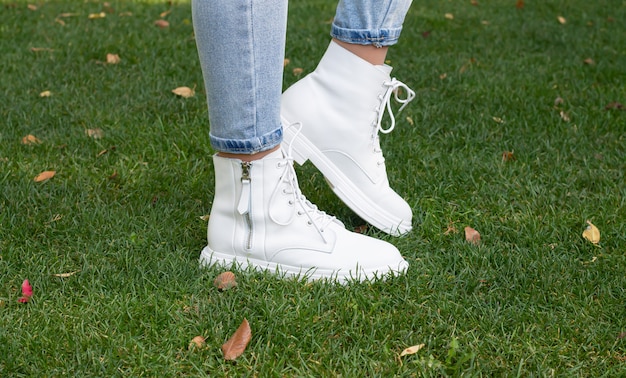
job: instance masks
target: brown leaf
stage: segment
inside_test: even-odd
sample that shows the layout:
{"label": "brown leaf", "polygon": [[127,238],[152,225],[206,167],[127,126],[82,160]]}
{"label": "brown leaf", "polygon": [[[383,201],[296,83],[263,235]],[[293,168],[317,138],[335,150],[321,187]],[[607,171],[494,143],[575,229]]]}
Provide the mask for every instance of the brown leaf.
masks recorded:
{"label": "brown leaf", "polygon": [[183,87],[179,87],[172,90],[172,93],[184,98],[189,98],[194,96],[195,94],[195,90],[191,88],[184,86]]}
{"label": "brown leaf", "polygon": [[218,289],[223,291],[228,290],[237,286],[236,278],[234,274],[230,271],[226,271],[218,275],[214,280],[214,284]]}
{"label": "brown leaf", "polygon": [[118,64],[120,61],[121,60],[118,54],[115,54],[107,53],[106,58],[106,63],[109,64]]}
{"label": "brown leaf", "polygon": [[56,171],[46,171],[42,172],[34,178],[34,181],[37,182],[42,182],[50,179],[54,177],[56,173]]}
{"label": "brown leaf", "polygon": [[193,338],[190,343],[188,349],[199,348],[201,348],[205,346],[206,344],[205,338],[202,336],[197,336]]}
{"label": "brown leaf", "polygon": [[583,60],[583,63],[587,65],[595,65],[595,61],[591,58],[587,58]]}
{"label": "brown leaf", "polygon": [[563,17],[562,16],[558,16],[557,19],[560,24],[566,24],[567,20]]}
{"label": "brown leaf", "polygon": [[560,116],[562,120],[566,122],[570,122],[570,120],[571,120],[569,116],[566,112],[562,111],[560,111]]}
{"label": "brown leaf", "polygon": [[517,0],[516,3],[516,8],[521,9],[523,8],[525,4],[524,5],[524,0]]}
{"label": "brown leaf", "polygon": [[169,22],[165,20],[161,19],[154,21],[154,25],[160,28],[164,29],[169,27]]}
{"label": "brown leaf", "polygon": [[513,151],[504,151],[502,154],[502,160],[503,162],[512,161],[516,160],[516,158]]}
{"label": "brown leaf", "polygon": [[251,329],[247,319],[244,318],[243,322],[227,342],[223,344],[221,348],[223,352],[225,360],[234,360],[240,356],[245,350],[252,337]]}
{"label": "brown leaf", "polygon": [[29,4],[28,3],[27,8],[32,11],[35,11],[39,8],[35,5],[33,4]]}
{"label": "brown leaf", "polygon": [[481,237],[479,232],[471,227],[467,226],[466,226],[464,230],[465,230],[465,237],[467,242],[477,245],[480,243]]}
{"label": "brown leaf", "polygon": [[26,145],[35,144],[39,144],[42,142],[38,138],[30,134],[22,138],[21,143]]}
{"label": "brown leaf", "polygon": [[172,11],[171,8],[170,10],[165,11],[161,13],[160,14],[160,18],[164,18],[169,15]]}
{"label": "brown leaf", "polygon": [[618,102],[611,102],[605,106],[605,110],[610,110],[614,109],[619,110],[625,110],[626,108],[624,105]]}
{"label": "brown leaf", "polygon": [[297,67],[292,70],[292,72],[294,76],[298,76],[302,75],[303,71],[304,71],[303,68],[301,68]]}

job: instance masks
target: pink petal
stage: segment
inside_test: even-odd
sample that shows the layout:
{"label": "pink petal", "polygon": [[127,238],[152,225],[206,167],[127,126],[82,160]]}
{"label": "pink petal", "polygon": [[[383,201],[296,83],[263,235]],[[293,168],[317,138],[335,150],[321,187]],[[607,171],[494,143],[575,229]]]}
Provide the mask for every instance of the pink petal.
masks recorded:
{"label": "pink petal", "polygon": [[32,287],[29,282],[28,279],[25,279],[22,284],[22,288],[21,286],[22,291],[22,295],[26,297],[30,297],[33,295],[33,291]]}

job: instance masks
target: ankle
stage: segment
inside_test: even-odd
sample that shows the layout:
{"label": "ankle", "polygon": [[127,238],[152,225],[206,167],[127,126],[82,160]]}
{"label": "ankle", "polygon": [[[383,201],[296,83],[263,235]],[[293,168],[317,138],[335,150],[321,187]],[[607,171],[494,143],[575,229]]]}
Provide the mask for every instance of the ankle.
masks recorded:
{"label": "ankle", "polygon": [[373,65],[384,65],[388,49],[389,48],[385,46],[381,47],[377,47],[373,45],[363,45],[353,44],[345,42],[336,39],[332,39],[335,43],[366,61]]}

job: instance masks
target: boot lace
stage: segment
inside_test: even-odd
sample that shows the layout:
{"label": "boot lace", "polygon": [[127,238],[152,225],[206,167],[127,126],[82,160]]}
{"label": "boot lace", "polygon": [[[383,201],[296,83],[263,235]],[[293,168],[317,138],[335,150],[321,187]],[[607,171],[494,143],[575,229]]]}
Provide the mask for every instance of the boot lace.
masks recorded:
{"label": "boot lace", "polygon": [[[284,169],[280,178],[280,184],[276,186],[272,195],[272,199],[279,194],[291,196],[288,203],[293,206],[293,210],[287,221],[279,221],[269,214],[271,219],[278,224],[285,225],[290,224],[296,216],[306,216],[308,225],[314,227],[326,244],[328,241],[324,232],[326,227],[335,222],[336,218],[327,214],[319,209],[304,196],[299,188],[297,177],[293,166],[294,160],[292,156],[292,142],[290,142],[286,148],[283,147],[284,160],[278,162],[278,168]],[[297,127],[297,131],[293,141],[301,131],[302,125],[299,123],[289,126]]]}
{"label": "boot lace", "polygon": [[[380,148],[378,138],[378,133],[389,134],[395,127],[396,122],[391,103],[392,97],[397,102],[401,104],[398,113],[402,111],[415,97],[415,92],[402,82],[394,78],[389,81],[384,82],[385,92],[379,95],[380,105],[375,109],[377,116],[377,121],[373,128],[374,152],[382,155],[382,151]],[[390,121],[390,126],[386,128],[383,127],[382,122],[385,111],[386,110],[389,115]],[[406,97],[400,97],[400,92],[406,92]],[[384,159],[381,155],[381,161],[379,161],[379,165],[384,163]]]}

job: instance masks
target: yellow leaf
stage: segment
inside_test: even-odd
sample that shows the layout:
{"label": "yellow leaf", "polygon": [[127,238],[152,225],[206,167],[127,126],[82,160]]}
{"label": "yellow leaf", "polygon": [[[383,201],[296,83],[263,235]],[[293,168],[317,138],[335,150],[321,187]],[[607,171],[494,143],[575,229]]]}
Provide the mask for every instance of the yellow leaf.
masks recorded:
{"label": "yellow leaf", "polygon": [[454,15],[451,13],[445,13],[444,17],[447,19],[452,20],[454,19]]}
{"label": "yellow leaf", "polygon": [[106,58],[106,63],[109,64],[118,64],[120,61],[121,60],[118,54],[115,54],[107,53]]}
{"label": "yellow leaf", "polygon": [[104,136],[104,132],[100,128],[97,128],[93,129],[87,129],[85,130],[85,134],[90,137],[96,139],[100,139]]}
{"label": "yellow leaf", "polygon": [[105,12],[101,12],[99,13],[93,13],[88,15],[88,19],[98,19],[107,17]]}
{"label": "yellow leaf", "polygon": [[78,270],[76,271],[66,273],[54,274],[53,275],[54,277],[65,278],[71,277],[72,276],[81,271]]}
{"label": "yellow leaf", "polygon": [[52,92],[48,90],[44,91],[43,91],[38,95],[41,97],[50,97],[52,94]]}
{"label": "yellow leaf", "polygon": [[564,17],[560,16],[558,16],[557,19],[560,24],[565,24],[567,21]]}
{"label": "yellow leaf", "polygon": [[160,14],[160,17],[163,18],[164,18],[172,12],[171,9],[166,11],[165,11]]}
{"label": "yellow leaf", "polygon": [[54,177],[56,173],[56,171],[46,171],[42,172],[34,178],[34,181],[37,182],[42,182],[50,179]]}
{"label": "yellow leaf", "polygon": [[588,220],[586,222],[588,225],[584,231],[583,230],[582,236],[587,240],[594,244],[598,244],[600,240],[600,233],[599,229]]}
{"label": "yellow leaf", "polygon": [[416,353],[420,350],[426,345],[422,343],[422,344],[415,345],[405,349],[400,353],[400,357],[407,355],[411,355]]}
{"label": "yellow leaf", "polygon": [[186,98],[193,97],[195,94],[195,90],[191,88],[184,86],[183,87],[179,87],[172,90],[173,93],[184,98]]}
{"label": "yellow leaf", "polygon": [[21,143],[26,145],[33,144],[39,144],[42,142],[38,138],[30,134],[24,137],[23,136]]}

